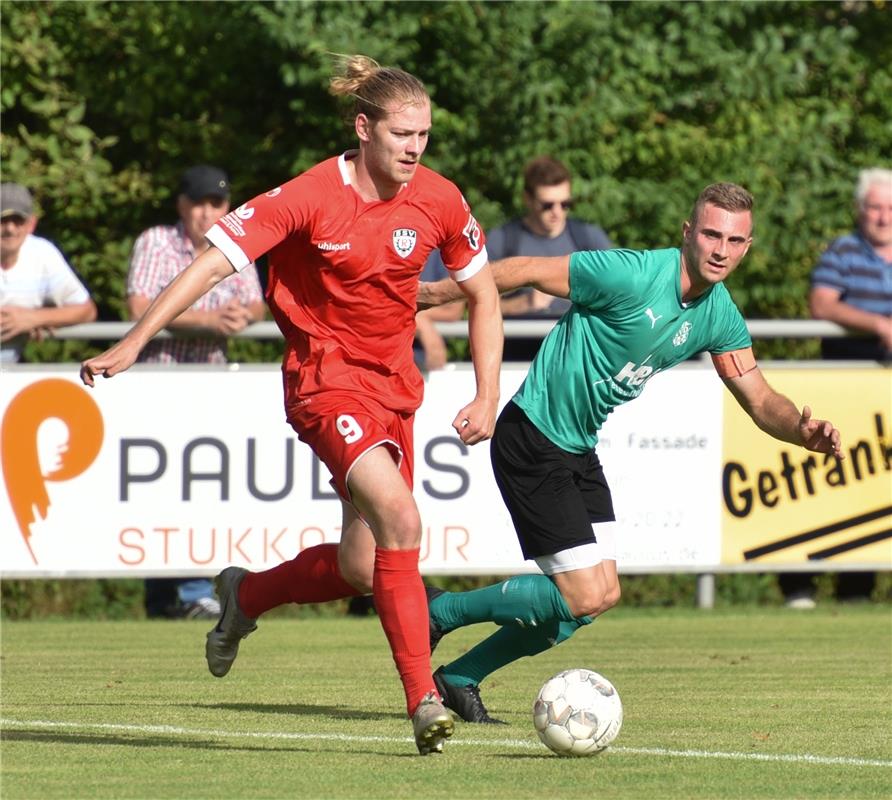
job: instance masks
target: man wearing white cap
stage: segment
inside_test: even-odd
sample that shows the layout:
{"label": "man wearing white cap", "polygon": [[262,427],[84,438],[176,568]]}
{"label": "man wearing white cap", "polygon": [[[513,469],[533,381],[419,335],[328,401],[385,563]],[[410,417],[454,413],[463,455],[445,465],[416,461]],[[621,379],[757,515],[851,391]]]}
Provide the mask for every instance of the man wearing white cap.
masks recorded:
{"label": "man wearing white cap", "polygon": [[37,223],[32,196],[26,187],[15,183],[3,183],[0,187],[0,286],[0,365],[18,362],[29,338],[37,338],[55,328],[96,320],[97,309],[88,292],[58,249],[49,240],[33,235]]}

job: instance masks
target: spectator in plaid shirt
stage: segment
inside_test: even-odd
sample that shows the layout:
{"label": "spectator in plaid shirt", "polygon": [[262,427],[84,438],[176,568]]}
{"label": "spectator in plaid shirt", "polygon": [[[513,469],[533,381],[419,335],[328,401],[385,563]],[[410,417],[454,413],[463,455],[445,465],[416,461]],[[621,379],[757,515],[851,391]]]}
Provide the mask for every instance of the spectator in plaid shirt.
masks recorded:
{"label": "spectator in plaid shirt", "polygon": [[[204,235],[229,209],[230,190],[227,175],[217,167],[201,165],[188,169],[182,176],[177,200],[178,222],[172,226],[159,226],[148,229],[138,237],[131,256],[128,280],[128,308],[132,319],[139,319],[162,289],[209,246]],[[263,318],[265,306],[257,272],[254,264],[218,283],[170,325],[174,330],[195,332],[188,336],[150,342],[141,354],[140,361],[159,363],[205,363],[222,364],[227,362],[227,336],[241,331],[248,325]],[[145,609],[149,617],[198,618],[216,618],[221,611],[209,579],[146,579]]]}
{"label": "spectator in plaid shirt", "polygon": [[[183,174],[177,199],[178,223],[172,226],[159,226],[148,229],[138,237],[131,256],[128,280],[128,308],[132,319],[139,319],[162,289],[208,247],[204,235],[229,209],[229,182],[225,173],[217,167],[202,165],[190,168]],[[226,337],[263,318],[265,307],[256,268],[250,264],[246,269],[227,278],[201,297],[193,306],[178,317],[170,326],[175,331],[189,331],[194,335],[150,342],[141,354],[140,361],[159,363],[226,363]]]}

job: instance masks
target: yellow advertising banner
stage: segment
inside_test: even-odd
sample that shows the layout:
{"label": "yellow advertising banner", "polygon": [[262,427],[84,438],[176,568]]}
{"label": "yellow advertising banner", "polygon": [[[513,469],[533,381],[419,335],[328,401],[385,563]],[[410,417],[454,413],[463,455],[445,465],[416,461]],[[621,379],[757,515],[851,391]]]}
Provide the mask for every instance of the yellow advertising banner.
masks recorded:
{"label": "yellow advertising banner", "polygon": [[892,568],[892,370],[879,368],[847,368],[841,365],[833,369],[765,369],[766,379],[801,408],[808,404],[815,418],[829,420],[841,431],[844,459],[838,459],[775,440],[757,429],[729,393],[725,393],[722,484],[722,561],[723,565],[762,564],[770,570],[812,564],[815,569]]}

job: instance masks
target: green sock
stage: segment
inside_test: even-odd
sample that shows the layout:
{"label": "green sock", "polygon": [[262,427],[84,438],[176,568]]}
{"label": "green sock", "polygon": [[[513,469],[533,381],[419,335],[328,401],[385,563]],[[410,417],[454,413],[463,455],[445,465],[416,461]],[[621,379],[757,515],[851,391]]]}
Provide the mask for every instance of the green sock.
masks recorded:
{"label": "green sock", "polygon": [[587,616],[569,621],[555,622],[549,625],[528,628],[515,625],[504,626],[460,657],[443,668],[443,673],[449,683],[458,686],[479,685],[485,677],[504,666],[525,656],[531,656],[544,651],[570,638],[579,628],[592,622],[594,618]]}
{"label": "green sock", "polygon": [[560,592],[550,578],[543,574],[516,576],[494,585],[471,591],[441,594],[430,603],[430,615],[435,622],[445,633],[466,625],[488,621],[503,625],[517,625],[524,627],[550,626],[560,621],[572,622],[574,618]]}

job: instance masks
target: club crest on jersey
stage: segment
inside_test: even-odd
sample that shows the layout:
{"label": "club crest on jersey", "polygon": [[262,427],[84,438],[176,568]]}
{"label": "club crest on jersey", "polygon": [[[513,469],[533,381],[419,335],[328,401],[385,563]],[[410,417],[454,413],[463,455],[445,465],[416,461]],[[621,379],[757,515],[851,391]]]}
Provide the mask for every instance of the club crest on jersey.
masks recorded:
{"label": "club crest on jersey", "polygon": [[392,236],[393,244],[396,251],[402,258],[407,258],[414,250],[417,239],[417,232],[412,229],[400,228],[402,229],[395,229]]}
{"label": "club crest on jersey", "polygon": [[686,342],[690,333],[692,326],[690,322],[686,321],[680,326],[672,341],[674,346],[680,346]]}

